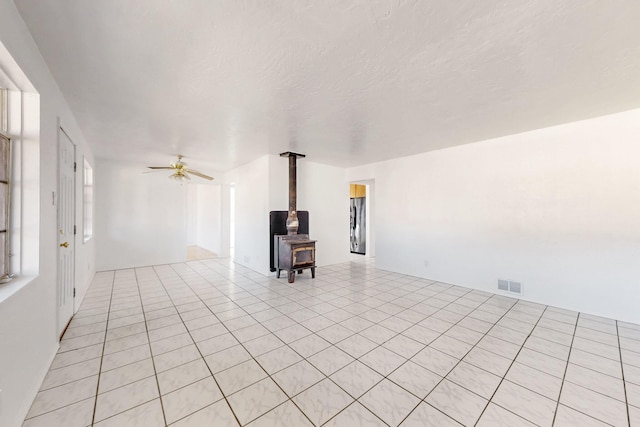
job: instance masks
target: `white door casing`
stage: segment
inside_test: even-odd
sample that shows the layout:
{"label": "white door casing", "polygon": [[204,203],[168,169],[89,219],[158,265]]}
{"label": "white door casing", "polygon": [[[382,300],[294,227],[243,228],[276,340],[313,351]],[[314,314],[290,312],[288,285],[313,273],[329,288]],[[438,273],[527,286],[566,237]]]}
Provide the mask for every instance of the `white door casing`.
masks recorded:
{"label": "white door casing", "polygon": [[73,315],[74,307],[74,288],[75,268],[74,264],[75,254],[75,145],[60,126],[58,132],[59,147],[58,154],[58,201],[57,205],[58,223],[58,253],[57,284],[57,332],[59,337],[63,333]]}

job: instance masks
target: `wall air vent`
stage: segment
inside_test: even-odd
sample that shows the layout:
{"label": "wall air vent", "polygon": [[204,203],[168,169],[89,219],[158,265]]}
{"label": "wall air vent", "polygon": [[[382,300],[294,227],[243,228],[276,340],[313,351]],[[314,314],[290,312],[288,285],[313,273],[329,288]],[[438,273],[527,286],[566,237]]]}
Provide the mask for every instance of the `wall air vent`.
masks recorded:
{"label": "wall air vent", "polygon": [[498,288],[499,290],[508,292],[513,293],[522,294],[523,292],[523,288],[522,283],[514,281],[502,279],[498,279]]}
{"label": "wall air vent", "polygon": [[515,293],[522,294],[522,284],[518,282],[510,281],[509,284],[509,291]]}

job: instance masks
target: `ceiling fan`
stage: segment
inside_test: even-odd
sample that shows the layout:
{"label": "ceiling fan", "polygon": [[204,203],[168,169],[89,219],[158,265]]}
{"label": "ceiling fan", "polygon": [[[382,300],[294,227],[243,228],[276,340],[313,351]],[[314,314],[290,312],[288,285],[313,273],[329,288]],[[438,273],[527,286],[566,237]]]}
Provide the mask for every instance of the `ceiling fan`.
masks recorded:
{"label": "ceiling fan", "polygon": [[170,166],[148,166],[149,169],[153,169],[149,172],[164,170],[171,170],[175,172],[168,178],[177,181],[190,180],[189,174],[205,179],[209,180],[213,180],[214,178],[195,170],[190,169],[187,167],[187,163],[183,162],[182,160],[184,156],[178,154],[178,159],[175,163],[171,163]]}

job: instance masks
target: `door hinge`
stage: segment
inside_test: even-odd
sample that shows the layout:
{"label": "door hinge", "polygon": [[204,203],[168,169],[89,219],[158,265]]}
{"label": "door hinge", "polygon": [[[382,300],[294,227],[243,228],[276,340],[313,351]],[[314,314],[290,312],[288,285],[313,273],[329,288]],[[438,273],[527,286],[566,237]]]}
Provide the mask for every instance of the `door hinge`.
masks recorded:
{"label": "door hinge", "polygon": [[77,164],[78,163],[74,162],[74,172],[78,171],[77,170]]}
{"label": "door hinge", "polygon": [[74,235],[76,235],[76,225],[74,225],[73,232]]}
{"label": "door hinge", "polygon": [[74,286],[73,291],[73,296],[75,299],[76,295],[76,289]]}

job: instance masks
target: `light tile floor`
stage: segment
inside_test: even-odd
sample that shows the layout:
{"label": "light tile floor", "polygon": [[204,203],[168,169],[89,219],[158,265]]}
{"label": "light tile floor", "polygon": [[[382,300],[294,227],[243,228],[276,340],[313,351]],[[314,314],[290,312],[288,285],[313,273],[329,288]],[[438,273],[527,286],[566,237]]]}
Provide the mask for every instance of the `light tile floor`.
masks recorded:
{"label": "light tile floor", "polygon": [[62,341],[58,352],[23,426],[177,426],[396,426],[640,426],[640,326],[375,269],[373,263],[350,263],[320,268],[314,281],[306,274],[297,277],[295,284],[266,277],[222,259],[98,273]]}
{"label": "light tile floor", "polygon": [[218,255],[210,251],[201,247],[195,245],[187,246],[187,259],[188,261],[209,259],[218,257],[216,256]]}

